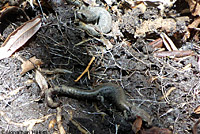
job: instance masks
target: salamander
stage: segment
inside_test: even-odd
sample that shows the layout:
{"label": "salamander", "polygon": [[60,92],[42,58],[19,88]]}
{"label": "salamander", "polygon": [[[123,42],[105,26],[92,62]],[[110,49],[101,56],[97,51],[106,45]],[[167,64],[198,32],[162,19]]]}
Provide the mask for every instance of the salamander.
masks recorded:
{"label": "salamander", "polygon": [[58,107],[61,104],[59,103],[54,101],[52,97],[54,96],[52,95],[63,95],[74,98],[79,99],[87,99],[92,100],[101,101],[105,99],[116,105],[117,108],[122,111],[128,111],[131,115],[135,116],[133,117],[139,116],[150,125],[152,121],[151,117],[150,116],[147,112],[140,108],[128,102],[126,99],[125,93],[121,87],[115,84],[111,83],[106,83],[108,84],[103,84],[99,86],[98,86],[92,90],[85,90],[74,87],[66,86],[64,85],[56,86],[53,88],[48,89],[45,94],[46,100],[47,103],[49,107],[54,108]]}
{"label": "salamander", "polygon": [[94,36],[98,36],[102,33],[105,33],[103,34],[110,32],[112,27],[112,20],[111,16],[107,10],[101,7],[91,7],[81,6],[80,10],[78,10],[76,14],[78,19],[80,19],[79,27],[84,30],[89,34]]}

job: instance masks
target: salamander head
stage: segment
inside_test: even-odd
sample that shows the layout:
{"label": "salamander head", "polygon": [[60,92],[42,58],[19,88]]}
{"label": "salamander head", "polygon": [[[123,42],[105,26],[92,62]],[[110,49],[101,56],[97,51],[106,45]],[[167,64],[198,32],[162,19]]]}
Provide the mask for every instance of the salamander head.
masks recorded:
{"label": "salamander head", "polygon": [[97,14],[95,13],[91,10],[89,9],[91,8],[83,8],[79,10],[78,10],[76,14],[77,14],[77,16],[81,21],[86,22],[92,22],[97,21],[99,16],[95,15]]}

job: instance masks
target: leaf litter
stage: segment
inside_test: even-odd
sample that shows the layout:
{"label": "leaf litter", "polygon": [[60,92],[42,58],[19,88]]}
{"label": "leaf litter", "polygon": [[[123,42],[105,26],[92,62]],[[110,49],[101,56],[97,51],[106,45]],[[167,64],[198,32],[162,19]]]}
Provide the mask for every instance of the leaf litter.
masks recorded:
{"label": "leaf litter", "polygon": [[[71,7],[65,3],[61,6],[54,5],[53,10],[55,10],[56,16],[52,13],[47,12],[47,24],[36,35],[35,39],[28,42],[28,46],[23,47],[18,53],[26,57],[26,59],[36,56],[45,63],[40,67],[60,70],[66,69],[68,73],[54,75],[54,71],[48,74],[52,79],[47,83],[51,86],[62,84],[71,85],[85,88],[107,82],[114,82],[123,87],[129,94],[129,101],[132,101],[156,118],[152,122],[156,126],[146,130],[143,123],[141,128],[137,127],[137,133],[171,133],[171,129],[176,133],[189,133],[193,131],[191,127],[194,123],[192,119],[188,118],[192,112],[191,112],[198,104],[198,90],[199,86],[198,71],[198,54],[199,50],[196,42],[190,42],[190,38],[192,38],[196,29],[195,35],[198,36],[198,21],[194,22],[192,28],[186,25],[192,23],[187,18],[188,16],[181,15],[184,19],[180,21],[176,21],[168,16],[168,11],[173,10],[176,14],[176,9],[168,9],[168,7],[172,7],[175,1],[167,3],[160,1],[150,1],[144,1],[143,6],[147,6],[142,11],[135,8],[138,3],[130,1],[122,1],[120,7],[114,1],[105,1],[109,6],[116,5],[115,9],[119,14],[117,15],[109,10],[115,21],[120,23],[114,23],[120,28],[112,34],[104,35],[106,42],[102,42],[96,39],[90,40],[83,43],[83,45],[74,47],[73,44],[78,44],[83,39],[88,37],[87,34],[78,30],[73,22],[73,12]],[[99,130],[103,133],[111,132],[114,133],[133,133],[129,122],[122,123],[123,119],[119,112],[115,111],[108,106],[103,106],[97,103],[97,107],[101,109],[99,113],[92,107],[93,102],[78,101],[68,98],[62,98],[63,106],[63,110],[71,109],[76,114],[72,116],[76,121],[75,125],[71,124],[66,112],[62,112],[66,117],[62,119],[61,129],[72,133],[77,133],[85,129],[89,132]],[[38,84],[43,80],[38,80],[37,84],[24,85],[27,89],[22,90],[22,93],[13,94],[14,99],[5,97],[1,104],[1,106],[11,114],[13,119],[19,117],[16,113],[10,112],[15,107],[19,105],[24,108],[30,106],[37,109],[37,112],[44,115],[48,113],[48,108],[42,103],[30,102],[27,100],[32,99],[39,94],[43,84]],[[2,89],[1,93],[5,93],[18,88],[10,88],[23,85],[27,78],[33,78],[39,71],[25,71],[23,76],[19,76],[24,80],[19,82],[13,79],[6,75],[13,75],[17,76],[20,72],[20,64],[16,63],[19,67],[13,67],[12,61],[14,65],[17,60],[12,57],[7,59],[3,59],[10,56],[27,41],[23,41],[24,43],[11,47],[13,52],[2,56],[0,63]],[[168,36],[170,40],[166,39],[167,43],[159,48],[153,48],[147,44],[162,36],[162,31]],[[86,69],[89,75],[83,75],[76,84],[74,80],[83,73],[92,56],[96,57],[95,63],[91,64],[90,70]],[[167,50],[161,58],[155,57],[154,53],[164,53],[160,50],[166,49],[166,44],[170,47],[174,49],[173,43],[177,49],[170,52]],[[198,13],[197,9],[194,8],[192,4],[189,4],[191,12]],[[106,114],[103,123],[100,116],[102,111]],[[95,5],[94,1],[84,1],[88,4]],[[192,52],[192,54],[183,54],[184,51]],[[84,128],[82,130],[78,124],[83,124]],[[178,59],[175,55],[173,51],[178,52]],[[40,23],[37,28],[41,27],[41,20],[37,19]],[[184,34],[190,34],[186,37],[184,43]],[[11,107],[6,106],[8,100]],[[36,33],[28,35],[30,38]],[[190,69],[183,69],[188,65]],[[41,105],[42,111],[37,107]],[[33,112],[29,111],[27,117]],[[26,118],[26,116],[19,115],[22,118]],[[109,124],[112,128],[105,127]],[[10,70],[11,64],[14,70]],[[22,102],[24,96],[26,102]],[[35,128],[42,129],[36,125]],[[12,37],[8,36],[7,41]],[[176,90],[171,91],[175,86]],[[0,125],[6,128],[5,124]],[[105,44],[109,49],[105,49]],[[41,77],[44,81],[46,77]],[[184,49],[180,52],[179,48]],[[56,112],[51,109],[50,112]],[[162,100],[158,99],[163,96]],[[39,85],[40,89],[35,85]],[[44,128],[48,129],[48,125]],[[102,123],[94,122],[98,121]],[[108,115],[113,114],[113,116]]]}

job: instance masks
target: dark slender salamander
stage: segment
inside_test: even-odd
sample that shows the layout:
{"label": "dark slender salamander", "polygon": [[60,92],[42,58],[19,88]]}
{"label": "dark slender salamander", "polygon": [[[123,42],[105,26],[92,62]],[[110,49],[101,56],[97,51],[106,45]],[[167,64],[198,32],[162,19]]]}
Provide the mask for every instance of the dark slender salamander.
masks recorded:
{"label": "dark slender salamander", "polygon": [[137,116],[139,116],[150,125],[151,125],[151,121],[152,121],[150,116],[147,112],[140,108],[136,106],[129,103],[126,99],[126,97],[122,88],[115,84],[110,83],[104,84],[103,84],[99,86],[92,90],[83,90],[78,88],[66,86],[64,85],[54,87],[47,90],[46,91],[45,98],[46,96],[46,101],[49,107],[54,108],[58,107],[61,104],[53,101],[52,96],[57,94],[64,95],[78,99],[87,99],[96,100],[107,99],[111,102],[116,105],[116,107],[122,111],[129,111],[132,115]]}

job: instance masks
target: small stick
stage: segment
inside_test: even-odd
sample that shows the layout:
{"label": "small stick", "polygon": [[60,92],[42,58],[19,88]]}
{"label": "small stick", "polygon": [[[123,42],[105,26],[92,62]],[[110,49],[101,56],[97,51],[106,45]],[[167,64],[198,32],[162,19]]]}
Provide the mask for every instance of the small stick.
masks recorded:
{"label": "small stick", "polygon": [[45,69],[41,69],[41,72],[47,74],[51,74],[64,73],[71,73],[69,74],[73,73],[69,70],[57,68],[56,69],[50,70]]}
{"label": "small stick", "polygon": [[89,71],[89,68],[94,60],[95,60],[95,57],[93,56],[88,65],[82,74],[75,80],[74,79],[75,82],[79,81],[84,74]]}
{"label": "small stick", "polygon": [[149,43],[149,45],[153,47],[154,48],[161,48],[163,45],[163,40],[160,38],[157,39]]}
{"label": "small stick", "polygon": [[37,2],[40,8],[42,15],[43,19],[44,17],[45,19],[44,14],[40,1],[41,0],[37,0]]}
{"label": "small stick", "polygon": [[157,100],[162,100],[170,95],[171,92],[177,88],[175,87],[171,87],[166,93],[167,94],[165,94],[161,97]]}
{"label": "small stick", "polygon": [[194,53],[194,52],[190,50],[181,51],[177,50],[179,51],[173,50],[175,51],[168,51],[156,52],[155,51],[154,56],[159,58],[164,57],[174,57],[172,58],[177,57],[178,58],[179,57],[183,57],[191,55],[195,54]]}
{"label": "small stick", "polygon": [[87,70],[88,74],[88,78],[90,81],[90,72],[88,71]]}
{"label": "small stick", "polygon": [[79,131],[83,134],[91,134],[88,130],[83,127],[82,126],[80,123],[74,120],[73,121],[73,116],[71,111],[69,112],[70,118],[69,119],[72,123],[75,127],[76,126]]}
{"label": "small stick", "polygon": [[84,40],[74,45],[74,47],[81,45],[93,39],[94,38],[90,38],[85,40]]}
{"label": "small stick", "polygon": [[192,64],[190,63],[188,64],[184,67],[180,70],[183,71],[184,71],[188,69],[191,69]]}

